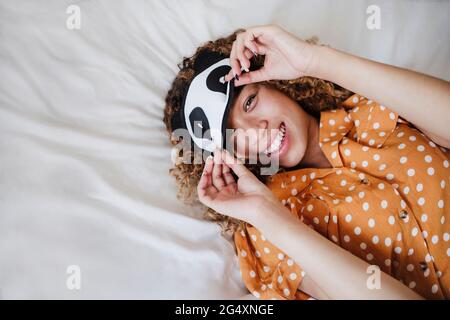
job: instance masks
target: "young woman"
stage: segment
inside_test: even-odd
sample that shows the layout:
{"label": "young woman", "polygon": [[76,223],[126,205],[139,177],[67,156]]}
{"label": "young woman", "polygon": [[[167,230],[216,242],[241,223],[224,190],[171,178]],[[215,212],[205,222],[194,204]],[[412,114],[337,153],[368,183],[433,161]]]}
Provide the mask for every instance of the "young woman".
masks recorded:
{"label": "young woman", "polygon": [[[217,150],[201,164],[186,163],[175,157],[176,166],[172,171],[180,186],[181,197],[185,199],[195,198],[195,189],[201,203],[208,207],[207,217],[219,222],[224,230],[233,233],[243,280],[253,296],[265,299],[304,299],[310,296],[321,299],[411,299],[426,298],[445,299],[450,296],[449,249],[450,174],[449,161],[450,135],[450,83],[411,71],[359,58],[328,47],[301,40],[277,26],[260,26],[238,31],[229,37],[210,42],[198,49],[196,55],[185,59],[166,99],[165,121],[169,134],[175,129],[173,120],[183,107],[189,85],[195,76],[195,62],[201,53],[208,50],[229,56],[231,69],[224,80],[233,82],[237,93],[227,117],[228,128],[238,129],[232,137],[236,145],[237,160],[225,150]],[[259,175],[258,166],[245,165],[245,160],[250,153],[263,153],[270,157],[278,157],[282,171],[268,179]],[[259,129],[256,144],[238,143],[248,138],[244,133],[249,129]],[[196,152],[182,157],[197,158]],[[172,136],[172,144],[180,142]]]}

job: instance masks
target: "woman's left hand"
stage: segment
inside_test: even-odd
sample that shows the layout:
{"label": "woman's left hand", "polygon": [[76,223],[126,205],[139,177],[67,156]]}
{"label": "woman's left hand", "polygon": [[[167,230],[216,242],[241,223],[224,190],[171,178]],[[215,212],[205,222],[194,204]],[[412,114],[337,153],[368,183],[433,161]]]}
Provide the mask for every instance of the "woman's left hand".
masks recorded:
{"label": "woman's left hand", "polygon": [[[211,157],[207,159],[202,175],[197,188],[198,195],[200,202],[219,213],[244,221],[257,225],[259,220],[258,216],[263,215],[263,208],[274,208],[273,212],[280,208],[281,210],[285,209],[268,187],[256,178],[244,165],[241,161],[233,157],[225,150],[217,150],[214,154],[214,158]],[[238,176],[237,182],[231,173],[231,169]]]}

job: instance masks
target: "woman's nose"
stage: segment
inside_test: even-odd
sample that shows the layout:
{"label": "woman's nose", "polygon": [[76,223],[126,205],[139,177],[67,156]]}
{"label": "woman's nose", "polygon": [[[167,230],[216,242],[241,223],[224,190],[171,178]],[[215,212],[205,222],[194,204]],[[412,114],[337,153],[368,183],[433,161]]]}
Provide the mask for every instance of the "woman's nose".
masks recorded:
{"label": "woman's nose", "polygon": [[258,128],[261,129],[267,129],[268,125],[268,121],[266,120],[260,120],[258,123]]}

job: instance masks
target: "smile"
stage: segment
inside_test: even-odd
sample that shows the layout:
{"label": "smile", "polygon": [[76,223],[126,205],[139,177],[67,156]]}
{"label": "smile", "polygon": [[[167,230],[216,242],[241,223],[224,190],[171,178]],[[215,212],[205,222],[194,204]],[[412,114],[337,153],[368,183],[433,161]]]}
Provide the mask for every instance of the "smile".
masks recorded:
{"label": "smile", "polygon": [[273,140],[271,144],[264,150],[264,154],[270,156],[275,153],[282,153],[279,151],[282,151],[285,144],[287,129],[286,131],[286,126],[283,121],[280,125],[279,130],[277,135]]}

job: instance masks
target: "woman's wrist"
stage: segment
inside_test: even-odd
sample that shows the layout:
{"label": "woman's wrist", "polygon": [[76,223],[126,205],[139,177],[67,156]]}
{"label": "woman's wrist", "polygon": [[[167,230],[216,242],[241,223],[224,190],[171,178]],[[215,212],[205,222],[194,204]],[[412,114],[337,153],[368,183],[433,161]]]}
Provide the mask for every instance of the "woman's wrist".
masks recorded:
{"label": "woman's wrist", "polygon": [[330,47],[322,45],[314,45],[312,51],[313,49],[313,57],[310,64],[308,68],[308,76],[319,78],[324,80],[333,81],[333,75],[332,71],[336,69],[338,63],[336,60],[337,56],[336,54],[336,50]]}
{"label": "woman's wrist", "polygon": [[288,209],[281,204],[275,197],[271,198],[262,198],[255,206],[255,212],[254,210],[252,225],[262,230],[264,230],[268,227],[275,225],[279,222],[284,218],[289,217],[291,214]]}

